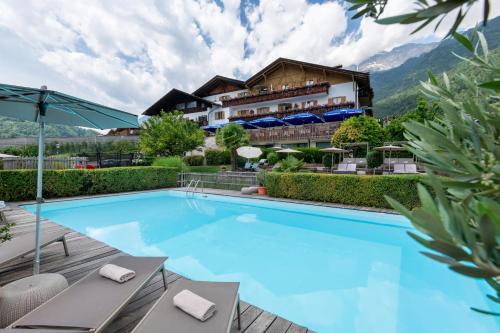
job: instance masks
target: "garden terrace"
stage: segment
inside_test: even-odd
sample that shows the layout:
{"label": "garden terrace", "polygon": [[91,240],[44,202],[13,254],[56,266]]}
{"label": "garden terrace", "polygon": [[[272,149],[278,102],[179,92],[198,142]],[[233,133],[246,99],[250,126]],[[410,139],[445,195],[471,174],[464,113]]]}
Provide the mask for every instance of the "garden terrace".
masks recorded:
{"label": "garden terrace", "polygon": [[251,144],[258,145],[272,144],[276,142],[294,142],[306,140],[324,140],[329,141],[336,129],[340,126],[341,122],[327,122],[329,123],[310,124],[291,126],[283,126],[270,128],[252,129],[246,131],[250,136],[250,140]]}
{"label": "garden terrace", "polygon": [[240,97],[233,98],[223,101],[223,107],[227,107],[257,103],[274,100],[280,99],[284,99],[293,97],[310,95],[315,94],[327,94],[330,86],[330,82],[323,82],[314,85],[291,88],[284,90],[271,91],[267,92],[262,92],[256,95],[252,95]]}
{"label": "garden terrace", "polygon": [[233,116],[229,117],[229,121],[234,121],[238,120],[249,121],[265,117],[270,116],[277,118],[284,118],[288,116],[307,112],[312,113],[316,115],[321,116],[326,112],[330,111],[334,109],[349,108],[354,108],[355,104],[354,102],[346,102],[348,103],[326,105],[314,106],[306,108],[301,108],[293,109],[285,111],[272,112],[264,113]]}
{"label": "garden terrace", "polygon": [[[67,240],[70,256],[66,257],[57,243],[44,247],[41,252],[41,273],[60,273],[67,279],[70,285],[76,282],[91,272],[119,256],[128,255],[103,243],[72,230],[68,231]],[[164,291],[161,273],[157,273],[153,279],[133,297],[129,304],[125,307],[103,332],[108,333],[121,333],[130,332],[151,307]],[[236,320],[234,321],[230,333],[314,333],[314,332],[255,306],[241,300],[241,309],[242,313],[241,320],[242,329],[238,332]],[[0,285],[4,285],[15,280],[32,275],[33,254],[28,255],[0,268]],[[5,216],[9,222],[15,223],[12,232],[14,237],[31,232],[35,229],[35,219],[34,215],[16,206],[12,206],[12,210],[6,211]],[[60,225],[48,220],[42,220],[42,226],[45,230],[56,231],[65,228]],[[170,286],[185,278],[173,272],[167,271],[167,281]]]}

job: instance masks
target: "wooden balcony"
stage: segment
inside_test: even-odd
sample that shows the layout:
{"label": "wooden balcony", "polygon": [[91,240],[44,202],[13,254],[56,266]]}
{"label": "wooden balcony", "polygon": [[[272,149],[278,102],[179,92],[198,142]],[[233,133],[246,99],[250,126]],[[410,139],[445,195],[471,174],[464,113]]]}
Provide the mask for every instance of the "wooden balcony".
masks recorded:
{"label": "wooden balcony", "polygon": [[314,124],[310,124],[295,126],[288,126],[247,130],[247,132],[250,136],[250,143],[255,145],[274,144],[280,142],[308,142],[309,140],[316,141],[329,141],[336,129],[340,126],[341,122],[333,122]]}
{"label": "wooden balcony", "polygon": [[185,114],[187,114],[201,112],[207,111],[208,108],[205,106],[198,106],[194,107],[191,107],[179,110]]}
{"label": "wooden balcony", "polygon": [[272,116],[280,119],[292,115],[307,112],[315,114],[320,116],[326,112],[334,109],[347,108],[355,108],[355,102],[347,102],[347,103],[328,105],[323,105],[306,108],[290,109],[292,110],[264,113],[233,116],[229,117],[229,121],[241,120],[248,121],[265,117]]}
{"label": "wooden balcony", "polygon": [[330,82],[323,82],[311,86],[307,86],[292,88],[285,90],[272,91],[259,94],[233,98],[223,101],[223,107],[237,106],[242,105],[257,103],[273,100],[290,98],[300,96],[310,95],[314,94],[327,93],[330,86]]}

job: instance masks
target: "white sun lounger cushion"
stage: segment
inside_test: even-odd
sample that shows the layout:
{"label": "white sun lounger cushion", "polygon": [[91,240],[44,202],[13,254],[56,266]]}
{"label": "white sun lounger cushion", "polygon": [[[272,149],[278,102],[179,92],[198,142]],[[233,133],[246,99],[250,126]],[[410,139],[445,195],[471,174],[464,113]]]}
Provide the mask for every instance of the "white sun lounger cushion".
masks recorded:
{"label": "white sun lounger cushion", "polygon": [[190,291],[191,290],[184,289],[173,297],[173,302],[175,306],[179,308],[183,311],[201,321],[205,321],[211,317],[215,313],[216,309],[215,304],[208,300]]}
{"label": "white sun lounger cushion", "polygon": [[99,270],[99,274],[104,277],[115,281],[121,283],[123,283],[135,277],[135,272],[132,270],[112,264],[106,264]]}

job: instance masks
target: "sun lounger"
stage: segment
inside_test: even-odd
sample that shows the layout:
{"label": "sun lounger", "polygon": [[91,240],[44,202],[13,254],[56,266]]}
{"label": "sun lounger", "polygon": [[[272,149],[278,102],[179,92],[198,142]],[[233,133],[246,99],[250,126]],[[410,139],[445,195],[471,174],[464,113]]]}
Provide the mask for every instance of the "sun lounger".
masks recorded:
{"label": "sun lounger", "polygon": [[115,259],[110,263],[135,271],[136,275],[133,279],[121,284],[101,276],[97,270],[91,273],[34,310],[13,323],[10,327],[15,328],[26,328],[79,330],[83,332],[101,332],[119,313],[129,302],[155,275],[158,271],[162,271],[164,284],[166,289],[166,278],[163,265],[166,257],[144,257],[122,256]]}
{"label": "sun lounger", "polygon": [[[19,236],[0,244],[0,265],[3,265],[16,259],[35,251],[35,232],[20,236]],[[66,229],[61,231],[51,232],[42,232],[40,236],[40,248],[44,247],[55,242],[62,242],[66,256],[69,256],[69,254],[65,238],[65,235],[69,233]]]}
{"label": "sun lounger", "polygon": [[418,173],[417,170],[417,165],[415,164],[405,164],[405,172],[410,174],[414,174]]}
{"label": "sun lounger", "polygon": [[357,170],[357,164],[353,163],[351,164],[347,164],[347,170],[345,171],[350,172],[354,172],[354,174]]}
{"label": "sun lounger", "polygon": [[59,330],[55,329],[53,330],[39,329],[19,328],[0,328],[0,333],[82,333],[82,331],[76,330]]}
{"label": "sun lounger", "polygon": [[[238,329],[241,329],[239,300],[238,293],[239,283],[231,282],[202,282],[186,280],[179,280],[170,286],[167,292],[163,294],[160,298],[139,323],[133,331],[134,333],[227,333],[230,331],[235,313],[238,317]],[[212,317],[203,322],[182,311],[173,304],[173,297],[184,289],[188,290],[212,302],[216,305],[216,312]]]}
{"label": "sun lounger", "polygon": [[394,168],[393,173],[398,174],[402,174],[406,173],[405,170],[405,165],[403,164],[394,164]]}
{"label": "sun lounger", "polygon": [[347,170],[347,164],[341,163],[340,164],[339,163],[336,171],[342,172],[346,172]]}
{"label": "sun lounger", "polygon": [[344,174],[349,174],[356,173],[357,171],[357,165],[353,163],[339,163],[336,171],[334,171],[335,173]]}

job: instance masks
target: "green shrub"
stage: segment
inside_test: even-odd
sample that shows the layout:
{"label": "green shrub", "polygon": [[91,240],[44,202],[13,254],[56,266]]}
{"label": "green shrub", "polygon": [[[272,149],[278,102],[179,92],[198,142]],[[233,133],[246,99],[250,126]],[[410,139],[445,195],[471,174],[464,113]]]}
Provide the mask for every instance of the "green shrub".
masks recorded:
{"label": "green shrub", "polygon": [[274,152],[270,152],[267,156],[267,159],[269,164],[273,165],[277,163],[278,163],[279,159],[278,153]]}
{"label": "green shrub", "polygon": [[[331,168],[332,166],[332,158],[331,154],[324,154],[322,158],[322,163],[324,167]],[[339,157],[333,156],[334,161]]]}
{"label": "green shrub", "polygon": [[[112,193],[153,189],[160,188],[175,187],[177,183],[177,171],[171,168],[161,167],[122,167],[118,168],[111,168],[91,170],[72,169],[64,170],[44,170],[44,186],[43,197],[48,198],[68,197],[73,196]],[[0,175],[0,196],[2,200],[13,201],[34,200],[36,196],[36,182],[37,170],[1,170]]]}
{"label": "green shrub", "polygon": [[322,157],[326,154],[319,149],[321,148],[315,147],[301,147],[299,148],[292,148],[294,149],[302,152],[302,154],[297,154],[297,157],[300,157],[306,163],[322,163]]}
{"label": "green shrub", "polygon": [[192,166],[202,166],[204,162],[204,158],[203,156],[195,155],[193,156],[188,156],[184,157],[184,161],[187,165]]}
{"label": "green shrub", "polygon": [[264,147],[260,147],[260,148],[262,152],[262,153],[259,158],[260,159],[268,159],[269,154],[274,152],[274,150],[270,148]]}
{"label": "green shrub", "polygon": [[278,197],[334,203],[358,206],[385,208],[390,208],[384,197],[385,194],[396,198],[405,206],[409,208],[415,207],[419,205],[419,201],[417,193],[417,183],[422,180],[423,176],[411,175],[362,176],[358,175],[340,175],[305,173],[288,173],[268,172],[265,176],[265,184],[268,194],[272,197]]}
{"label": "green shrub", "polygon": [[183,172],[188,172],[190,171],[188,166],[184,163],[183,159],[179,156],[172,156],[168,157],[161,157],[155,158],[155,159],[152,164],[152,166],[165,167],[172,168],[176,170],[178,172],[185,171]]}
{"label": "green shrub", "polygon": [[208,165],[227,165],[231,163],[231,155],[229,150],[223,149],[207,149],[205,152],[205,157],[207,166]]}
{"label": "green shrub", "polygon": [[383,164],[383,153],[380,151],[371,151],[367,154],[366,159],[367,157],[367,164],[368,168],[374,168],[378,167]]}
{"label": "green shrub", "polygon": [[281,164],[277,167],[276,171],[283,172],[298,172],[302,168],[304,164],[304,160],[300,160],[295,157],[291,155],[290,155],[285,159],[284,159],[279,162]]}

